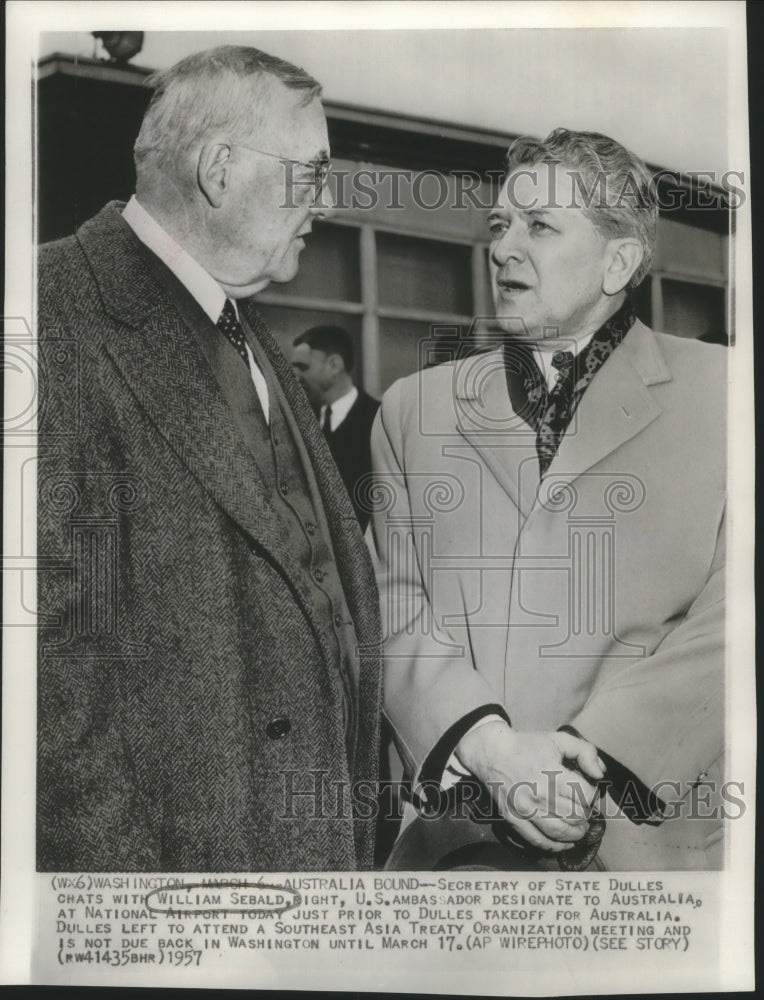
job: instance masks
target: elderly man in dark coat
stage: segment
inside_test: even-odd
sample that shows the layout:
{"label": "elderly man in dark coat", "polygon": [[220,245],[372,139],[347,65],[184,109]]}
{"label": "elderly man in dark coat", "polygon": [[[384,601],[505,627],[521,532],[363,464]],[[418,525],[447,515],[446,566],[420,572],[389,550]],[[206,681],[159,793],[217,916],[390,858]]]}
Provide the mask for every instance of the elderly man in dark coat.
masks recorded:
{"label": "elderly man in dark coat", "polygon": [[188,57],[155,79],[156,88],[135,146],[137,188],[128,205],[111,203],[70,238],[40,249],[38,326],[44,367],[41,399],[38,526],[40,642],[39,665],[37,864],[40,870],[249,871],[361,869],[371,865],[379,719],[379,611],[369,557],[344,486],[296,378],[249,299],[269,283],[292,280],[312,221],[327,214],[328,139],[318,84],[301,69],[253,49],[227,46]]}

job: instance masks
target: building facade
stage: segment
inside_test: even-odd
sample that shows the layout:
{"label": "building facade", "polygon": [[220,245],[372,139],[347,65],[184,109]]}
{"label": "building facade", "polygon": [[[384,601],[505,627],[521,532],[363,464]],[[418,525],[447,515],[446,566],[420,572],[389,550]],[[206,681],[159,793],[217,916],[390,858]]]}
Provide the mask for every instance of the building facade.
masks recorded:
{"label": "building facade", "polygon": [[[486,217],[501,175],[504,156],[513,136],[325,102],[333,157],[332,192],[340,207],[329,221],[316,224],[303,253],[298,278],[286,285],[271,284],[258,298],[264,316],[285,350],[302,330],[319,323],[338,323],[349,330],[357,346],[356,378],[371,395],[379,396],[395,379],[448,356],[456,344],[470,350],[481,347],[490,335],[491,300]],[[69,234],[111,199],[127,199],[135,188],[131,149],[151,93],[144,85],[148,70],[54,53],[39,62],[35,97],[37,145],[37,232],[40,243]],[[686,177],[663,175],[659,185],[663,205],[653,268],[637,294],[637,314],[653,328],[677,335],[728,341],[729,212],[721,189],[698,189]]]}

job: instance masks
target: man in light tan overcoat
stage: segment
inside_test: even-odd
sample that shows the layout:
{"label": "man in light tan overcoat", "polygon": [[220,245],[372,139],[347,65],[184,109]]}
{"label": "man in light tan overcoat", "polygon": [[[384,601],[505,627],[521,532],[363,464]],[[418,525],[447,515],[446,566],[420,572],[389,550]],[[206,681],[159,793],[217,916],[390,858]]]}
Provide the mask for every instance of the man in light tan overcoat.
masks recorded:
{"label": "man in light tan overcoat", "polygon": [[514,834],[548,854],[566,852],[587,833],[588,809],[595,803],[608,821],[596,864],[614,870],[721,868],[723,818],[739,811],[722,788],[724,741],[725,349],[651,330],[633,316],[632,293],[651,267],[658,212],[651,176],[638,158],[606,136],[558,129],[542,142],[521,138],[509,150],[507,179],[489,218],[491,274],[501,341],[496,349],[422,371],[394,384],[386,394],[372,435],[379,504],[370,535],[382,597],[385,650],[385,706],[407,774],[422,786],[424,799],[468,773],[489,786]]}

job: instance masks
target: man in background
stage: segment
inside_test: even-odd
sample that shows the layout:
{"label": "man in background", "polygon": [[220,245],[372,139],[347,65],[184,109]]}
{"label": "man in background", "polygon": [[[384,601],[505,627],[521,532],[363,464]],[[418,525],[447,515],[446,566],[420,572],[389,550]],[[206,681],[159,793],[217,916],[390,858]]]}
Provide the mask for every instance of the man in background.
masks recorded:
{"label": "man in background", "polygon": [[352,377],[354,358],[353,344],[349,334],[342,326],[313,326],[293,341],[292,364],[317,414],[320,425],[349,494],[362,530],[366,528],[370,515],[369,493],[371,465],[370,439],[372,424],[380,403],[354,384]]}
{"label": "man in background", "polygon": [[40,425],[39,500],[38,869],[50,871],[254,871],[362,869],[372,864],[374,828],[351,793],[376,786],[379,720],[378,602],[369,556],[337,470],[296,377],[250,299],[269,284],[293,279],[313,223],[332,209],[325,189],[330,150],[318,82],[296,66],[250,47],[224,46],[189,56],[151,80],[156,87],[135,145],[136,193],[127,204],[110,203],[73,236],[40,249],[39,334],[43,347],[78,365],[76,406],[52,375],[43,384]]}

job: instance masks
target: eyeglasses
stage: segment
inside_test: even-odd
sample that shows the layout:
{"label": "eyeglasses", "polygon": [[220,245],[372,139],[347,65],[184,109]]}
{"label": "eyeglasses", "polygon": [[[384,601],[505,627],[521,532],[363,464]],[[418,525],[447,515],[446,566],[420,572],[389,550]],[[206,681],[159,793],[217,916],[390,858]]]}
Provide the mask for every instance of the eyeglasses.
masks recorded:
{"label": "eyeglasses", "polygon": [[313,179],[310,181],[298,182],[312,185],[314,189],[314,197],[318,197],[326,183],[331,166],[331,162],[328,158],[324,158],[307,162],[299,161],[238,143],[232,143],[232,145],[249,150],[274,159],[313,171]]}

